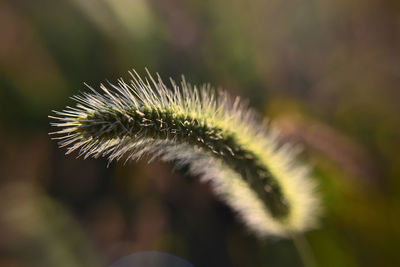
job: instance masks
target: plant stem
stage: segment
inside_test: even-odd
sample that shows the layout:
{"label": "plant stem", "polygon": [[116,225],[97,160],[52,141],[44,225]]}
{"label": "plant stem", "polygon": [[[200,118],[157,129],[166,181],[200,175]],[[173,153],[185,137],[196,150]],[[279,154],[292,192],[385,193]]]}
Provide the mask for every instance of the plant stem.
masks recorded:
{"label": "plant stem", "polygon": [[304,235],[300,233],[293,233],[292,236],[293,241],[296,248],[298,252],[304,266],[305,267],[318,267],[315,257],[309,244]]}

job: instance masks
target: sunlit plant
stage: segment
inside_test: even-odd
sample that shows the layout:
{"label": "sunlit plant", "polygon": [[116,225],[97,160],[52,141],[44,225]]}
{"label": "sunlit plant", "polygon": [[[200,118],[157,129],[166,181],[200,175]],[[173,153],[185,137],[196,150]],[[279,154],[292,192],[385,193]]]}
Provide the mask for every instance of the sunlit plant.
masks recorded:
{"label": "sunlit plant", "polygon": [[80,156],[107,157],[110,161],[140,159],[145,155],[167,161],[172,161],[179,166],[189,166],[189,171],[194,175],[199,175],[202,181],[209,182],[217,195],[239,214],[243,222],[259,236],[290,237],[297,233],[310,229],[316,225],[319,207],[315,192],[315,184],[309,174],[309,168],[296,160],[298,150],[290,144],[281,144],[278,133],[268,127],[266,122],[259,119],[253,110],[249,109],[238,97],[232,98],[224,91],[217,92],[206,84],[200,87],[192,86],[183,79],[179,86],[171,79],[171,90],[166,86],[158,75],[156,80],[148,72],[148,78],[142,79],[136,72],[132,72],[132,81],[128,84],[121,79],[117,85],[101,86],[101,91],[97,91],[88,86],[91,92],[85,92],[72,98],[79,103],[74,107],[67,107],[62,111],[53,111],[57,115],[49,117],[56,120],[50,124],[60,129],[52,133],[54,139],[59,139],[59,147],[67,147],[67,154],[78,149]]}

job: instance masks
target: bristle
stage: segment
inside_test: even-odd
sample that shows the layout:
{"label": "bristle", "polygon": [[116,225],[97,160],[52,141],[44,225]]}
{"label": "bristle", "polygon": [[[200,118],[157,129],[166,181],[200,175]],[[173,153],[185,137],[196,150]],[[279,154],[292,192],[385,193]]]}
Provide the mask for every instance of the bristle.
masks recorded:
{"label": "bristle", "polygon": [[152,155],[150,161],[156,158],[169,161],[173,160],[179,165],[189,165],[192,173],[201,176],[202,180],[210,182],[218,195],[230,205],[250,228],[260,236],[287,236],[291,233],[303,231],[314,227],[319,207],[314,192],[316,187],[310,178],[308,168],[297,163],[295,150],[289,145],[280,145],[278,133],[267,128],[266,124],[259,120],[256,114],[237,97],[233,101],[226,92],[215,92],[210,86],[192,87],[183,79],[180,87],[171,79],[172,90],[168,89],[159,76],[155,79],[148,73],[149,80],[144,80],[133,70],[130,86],[120,79],[117,86],[110,83],[111,91],[105,85],[100,85],[101,93],[88,86],[91,92],[72,97],[77,103],[76,108],[68,107],[61,112],[53,111],[58,116],[48,116],[55,121],[51,124],[61,129],[55,133],[61,147],[68,147],[67,154],[79,149],[79,155],[96,157],[105,156],[111,160],[137,160],[146,155]]}

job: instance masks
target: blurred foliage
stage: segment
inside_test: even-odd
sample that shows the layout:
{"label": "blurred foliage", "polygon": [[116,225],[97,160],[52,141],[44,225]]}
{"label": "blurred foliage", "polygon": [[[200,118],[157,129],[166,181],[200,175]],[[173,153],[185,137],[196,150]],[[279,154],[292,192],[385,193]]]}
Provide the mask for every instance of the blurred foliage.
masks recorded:
{"label": "blurred foliage", "polygon": [[197,266],[302,266],[292,241],[259,240],[248,234],[229,209],[213,197],[208,186],[165,164],[144,162],[108,165],[104,160],[83,160],[64,155],[47,136],[49,129],[47,116],[53,108],[59,110],[72,102],[68,97],[84,89],[83,81],[95,87],[101,82],[114,81],[122,75],[127,81],[127,71],[135,67],[142,74],[145,66],[163,76],[178,79],[182,73],[193,83],[209,82],[249,99],[251,105],[273,121],[273,126],[281,129],[288,140],[294,140],[305,148],[304,159],[313,163],[326,209],[319,229],[306,234],[318,263],[322,266],[399,266],[400,216],[400,90],[400,2],[396,0],[303,0],[291,1],[269,0],[188,0],[61,0],[2,0],[0,4],[0,144],[0,211],[0,266],[105,266],[124,255],[141,250],[160,250],[185,258]]}

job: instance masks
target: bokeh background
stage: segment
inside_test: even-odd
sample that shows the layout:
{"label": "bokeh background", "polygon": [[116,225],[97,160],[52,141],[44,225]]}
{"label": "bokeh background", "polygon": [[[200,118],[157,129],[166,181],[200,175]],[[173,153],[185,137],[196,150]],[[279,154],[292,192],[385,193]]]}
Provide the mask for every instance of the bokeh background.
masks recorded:
{"label": "bokeh background", "polygon": [[305,234],[318,266],[400,266],[400,28],[400,2],[396,0],[101,0],[1,0],[0,8],[0,266],[106,266],[122,256],[141,250],[156,250],[170,253],[188,260],[196,266],[302,266],[299,254],[290,240],[260,240],[248,232],[227,206],[215,198],[208,186],[165,163],[140,161],[126,164],[114,163],[107,168],[107,160],[76,159],[76,154],[67,156],[47,134],[51,129],[47,115],[74,103],[68,97],[85,89],[83,81],[95,87],[107,81],[114,82],[120,77],[129,80],[128,70],[134,68],[143,74],[146,66],[152,72],[158,72],[166,80],[170,77],[179,80],[182,73],[193,83],[210,83],[248,99],[254,108],[272,121],[272,126],[281,129],[285,139],[297,142],[304,147],[303,159],[313,165],[315,178],[319,181],[325,209],[320,228]]}

